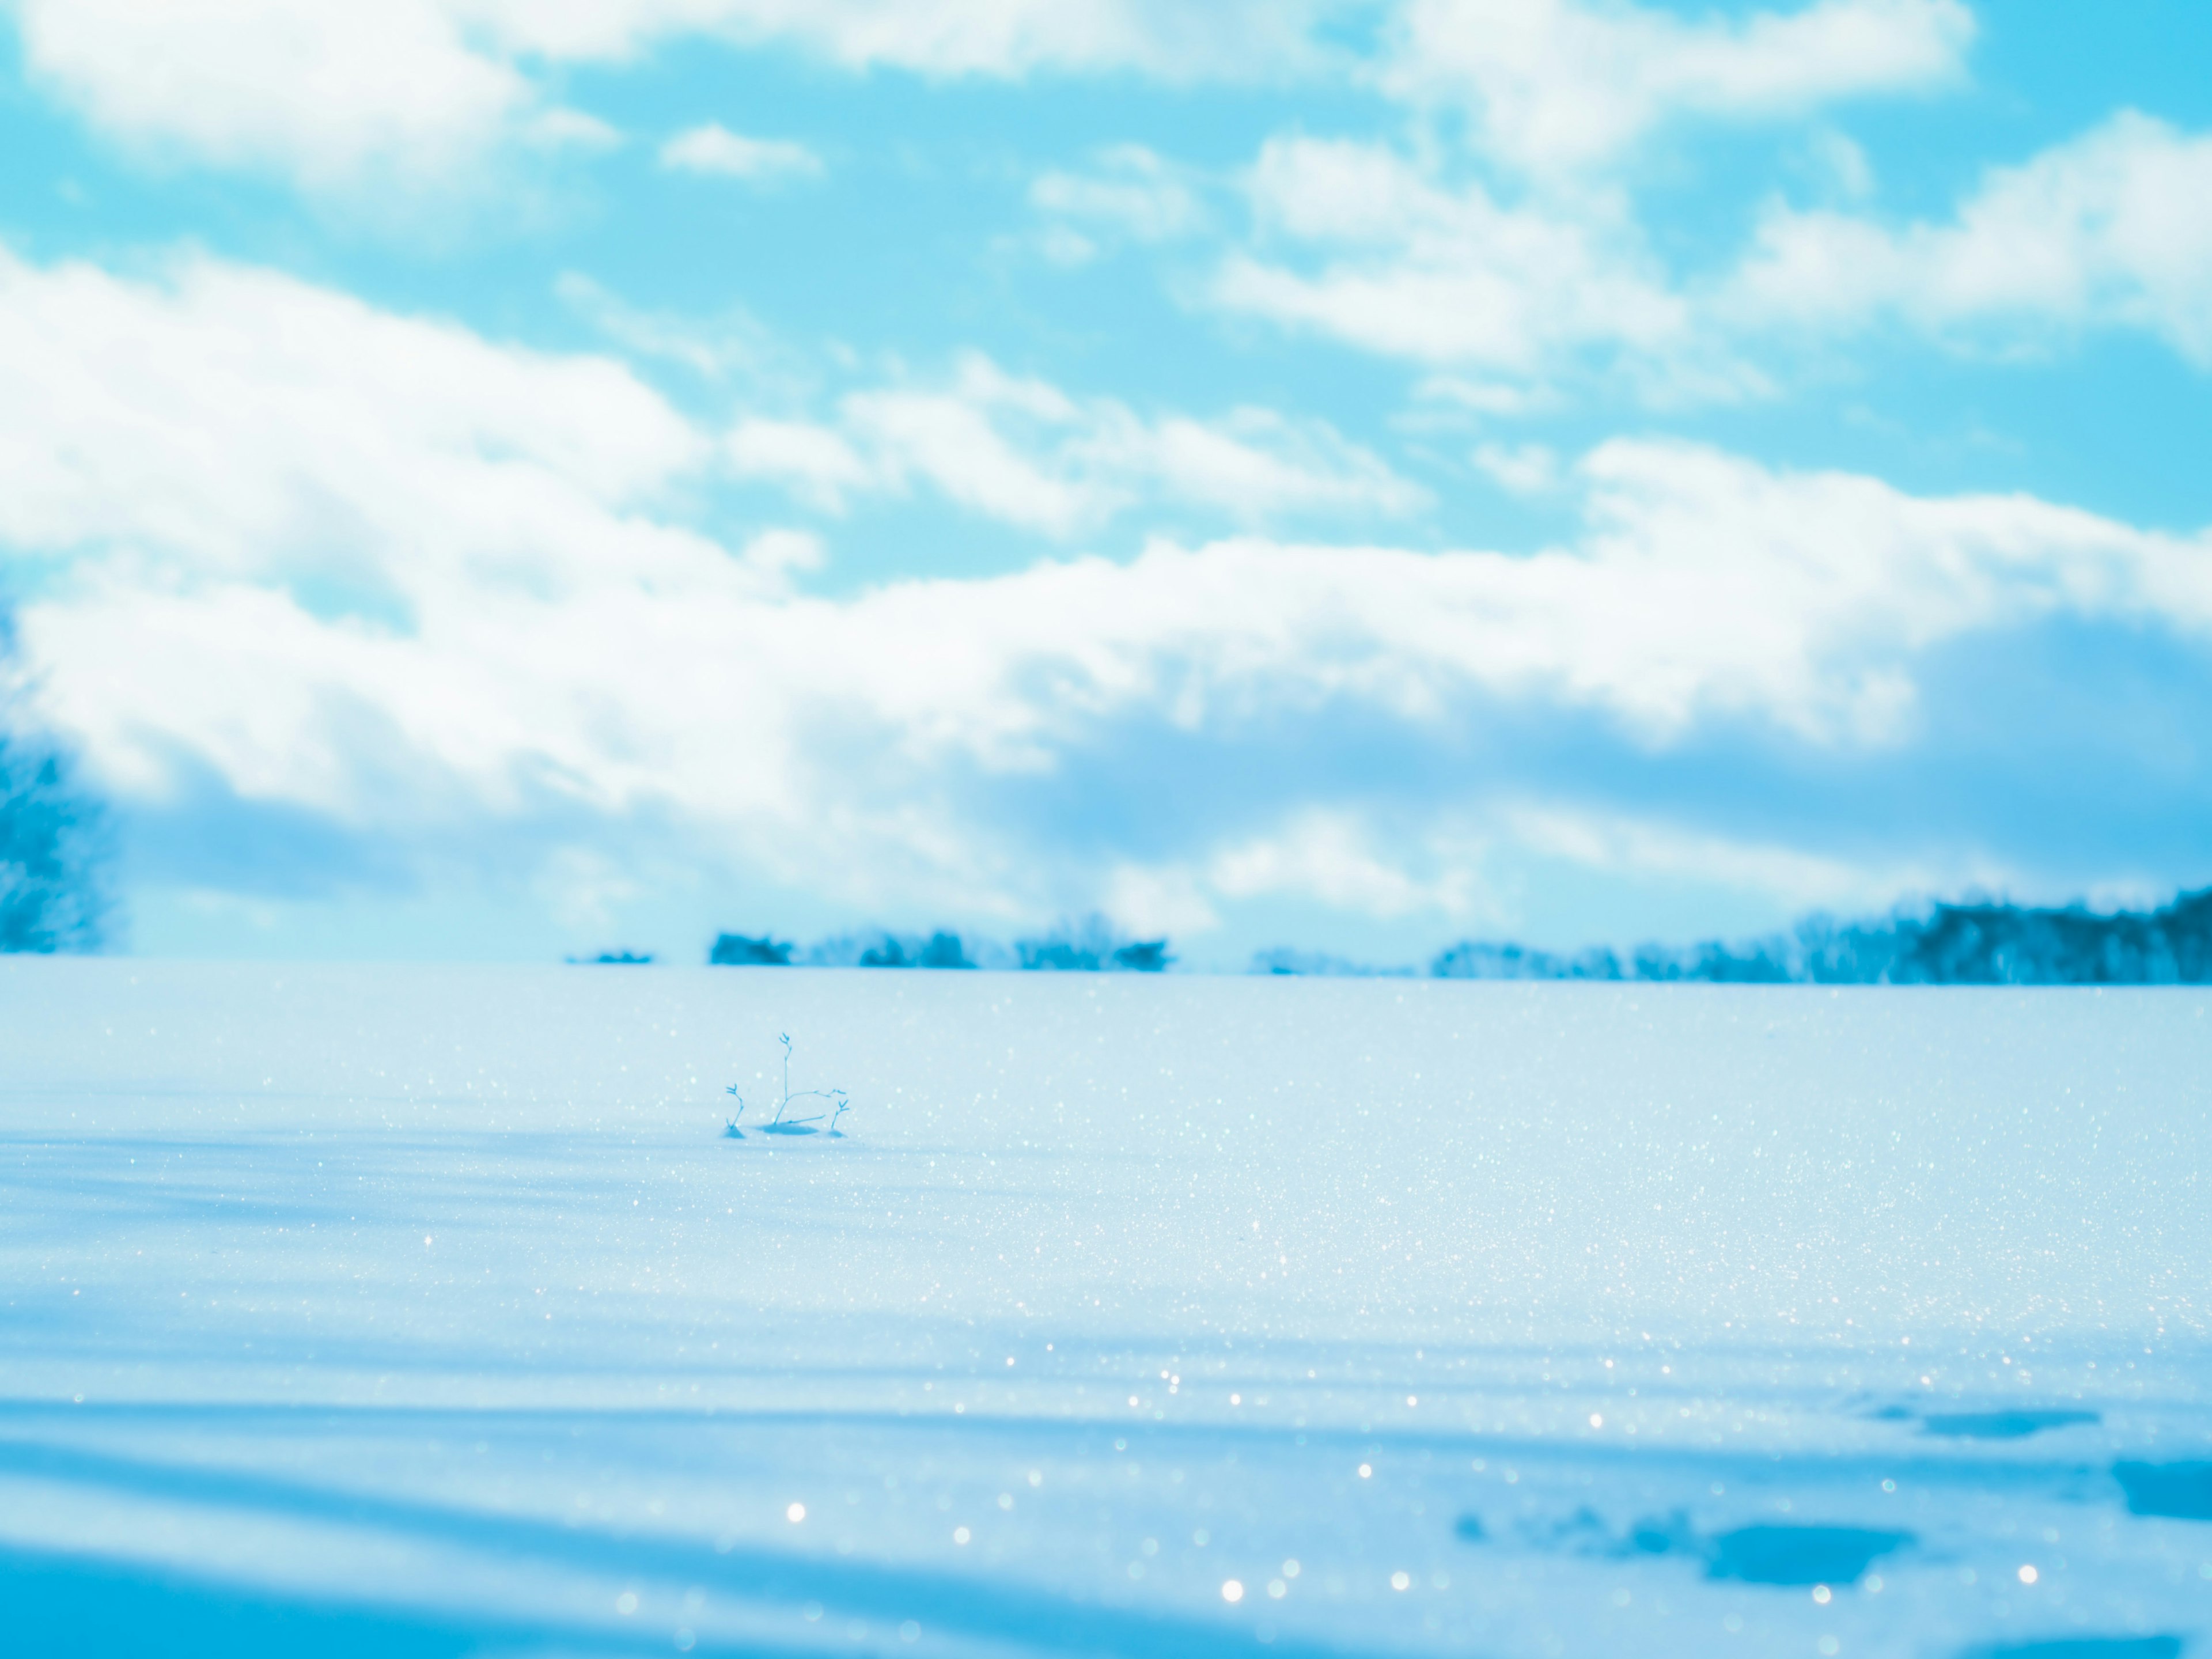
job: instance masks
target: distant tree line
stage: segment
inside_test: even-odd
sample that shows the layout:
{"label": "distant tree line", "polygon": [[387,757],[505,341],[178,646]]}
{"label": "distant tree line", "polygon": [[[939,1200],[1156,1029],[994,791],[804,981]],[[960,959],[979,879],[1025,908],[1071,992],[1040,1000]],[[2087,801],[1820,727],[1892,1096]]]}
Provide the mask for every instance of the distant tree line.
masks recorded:
{"label": "distant tree line", "polygon": [[1735,944],[1711,940],[1685,948],[1640,945],[1624,959],[1605,948],[1559,956],[1510,944],[1464,942],[1443,951],[1431,965],[1434,975],[1449,978],[1692,981],[1737,983],[2095,985],[2197,984],[2212,982],[2212,887],[2147,912],[2097,913],[2083,906],[2036,908],[1996,902],[1936,904],[1879,921],[1847,923],[1812,917],[1786,933]]}
{"label": "distant tree line", "polygon": [[1249,972],[1261,975],[1336,977],[1415,977],[1417,971],[1413,966],[1376,967],[1328,953],[1308,951],[1288,946],[1278,946],[1256,952],[1251,960]]}
{"label": "distant tree line", "polygon": [[[2212,983],[2212,887],[2146,912],[2099,913],[2081,905],[2045,908],[1998,902],[1942,902],[1871,921],[1844,922],[1812,916],[1784,932],[1740,942],[1709,940],[1683,947],[1646,944],[1622,954],[1607,947],[1560,954],[1510,942],[1464,941],[1443,951],[1429,963],[1429,975],[1449,979],[1727,983],[2134,985]],[[1174,961],[1167,939],[1132,940],[1097,917],[1006,946],[942,929],[927,935],[876,932],[837,936],[804,948],[770,935],[720,934],[709,952],[713,964],[1054,971],[1160,972]],[[1281,947],[1255,954],[1250,971],[1279,975],[1413,976],[1418,969],[1370,966],[1339,957]]]}
{"label": "distant tree line", "polygon": [[877,932],[836,936],[801,950],[793,942],[775,939],[771,934],[720,933],[709,951],[709,965],[848,967],[936,969],[1016,969],[1032,971],[1162,972],[1175,960],[1166,939],[1139,940],[1119,933],[1102,918],[1094,916],[1059,928],[1042,937],[1018,939],[1011,949],[994,940],[969,938],[945,929],[924,935]]}

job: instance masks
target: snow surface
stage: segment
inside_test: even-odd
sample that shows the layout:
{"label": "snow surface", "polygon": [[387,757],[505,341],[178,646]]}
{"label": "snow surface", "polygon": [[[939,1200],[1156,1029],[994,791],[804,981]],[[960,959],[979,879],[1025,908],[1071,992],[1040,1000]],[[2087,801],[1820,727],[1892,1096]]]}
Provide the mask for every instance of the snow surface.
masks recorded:
{"label": "snow surface", "polygon": [[[2157,1659],[2212,1640],[2212,996],[2186,991],[1851,991],[750,969],[291,968],[14,959],[0,973],[0,1648],[25,1654],[1079,1654],[1900,1655]],[[725,1084],[769,1092],[787,1030],[796,1087],[849,1091],[847,1140],[726,1139]]]}

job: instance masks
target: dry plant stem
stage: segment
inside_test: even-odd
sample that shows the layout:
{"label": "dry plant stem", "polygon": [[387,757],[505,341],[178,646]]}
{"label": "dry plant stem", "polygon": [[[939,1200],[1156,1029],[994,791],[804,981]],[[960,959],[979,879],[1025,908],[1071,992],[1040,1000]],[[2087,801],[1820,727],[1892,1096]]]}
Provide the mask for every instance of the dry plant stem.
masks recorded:
{"label": "dry plant stem", "polygon": [[[848,1098],[842,1090],[809,1090],[793,1094],[788,1085],[792,1041],[787,1033],[779,1033],[784,1053],[781,1096],[771,1122],[764,1127],[764,1133],[787,1133],[821,1121],[822,1114],[787,1121],[786,1115],[793,1100],[811,1097],[830,1102],[836,1107],[830,1121],[830,1133],[842,1134],[836,1128],[837,1121],[849,1107]],[[738,1126],[744,1109],[744,1100],[735,1085],[726,1085],[725,1092],[738,1099],[738,1115],[726,1121],[726,1138],[744,1138]]]}

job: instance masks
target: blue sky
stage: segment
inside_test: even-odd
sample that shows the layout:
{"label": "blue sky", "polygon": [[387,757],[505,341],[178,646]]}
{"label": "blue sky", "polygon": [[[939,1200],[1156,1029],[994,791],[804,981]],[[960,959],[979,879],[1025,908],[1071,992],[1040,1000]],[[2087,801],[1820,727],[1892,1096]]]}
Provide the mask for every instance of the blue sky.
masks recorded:
{"label": "blue sky", "polygon": [[716,928],[963,927],[1007,938],[1093,908],[1224,967],[1279,942],[1401,962],[1471,934],[1563,945],[1756,931],[1798,914],[1974,890],[2123,902],[2212,879],[2212,15],[2197,5],[1843,0],[1768,8],[1491,0],[1190,7],[1011,0],[415,0],[358,11],[293,0],[14,0],[0,17],[0,544],[34,701],[118,805],[133,948],[159,954],[531,957],[623,945],[690,957]]}

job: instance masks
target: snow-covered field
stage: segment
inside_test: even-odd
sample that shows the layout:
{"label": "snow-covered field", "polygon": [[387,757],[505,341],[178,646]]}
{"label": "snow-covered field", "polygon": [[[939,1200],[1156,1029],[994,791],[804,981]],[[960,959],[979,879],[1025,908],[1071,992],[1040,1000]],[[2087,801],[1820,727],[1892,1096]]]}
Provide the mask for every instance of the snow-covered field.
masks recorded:
{"label": "snow-covered field", "polygon": [[[1273,1654],[2155,1656],[2212,1651],[2212,997],[2203,992],[1905,992],[752,970],[294,968],[15,959],[0,963],[0,1648],[11,1654]],[[781,1031],[794,1039],[793,1085],[849,1091],[848,1139],[724,1137],[725,1084],[771,1094]]]}

